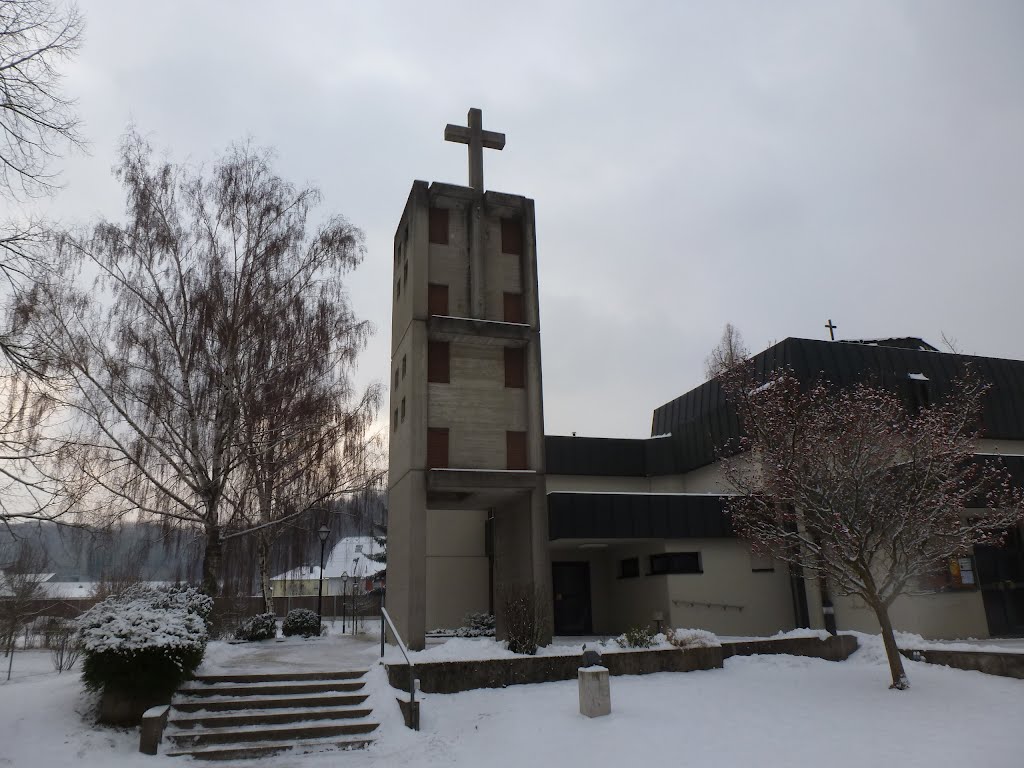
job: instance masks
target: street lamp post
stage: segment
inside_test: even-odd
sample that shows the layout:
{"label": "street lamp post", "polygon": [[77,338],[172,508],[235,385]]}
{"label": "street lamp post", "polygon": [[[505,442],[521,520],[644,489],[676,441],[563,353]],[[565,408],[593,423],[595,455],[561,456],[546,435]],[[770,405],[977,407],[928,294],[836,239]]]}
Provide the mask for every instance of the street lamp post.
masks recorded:
{"label": "street lamp post", "polygon": [[318,607],[317,611],[318,617],[318,637],[322,632],[322,598],[323,584],[324,562],[325,545],[330,533],[330,528],[325,524],[318,529],[318,535],[321,545],[320,571],[318,589]]}
{"label": "street lamp post", "polygon": [[347,584],[349,577],[347,571],[342,573],[341,577],[342,587],[342,605],[343,621],[342,634],[345,634],[346,630],[346,608]]}

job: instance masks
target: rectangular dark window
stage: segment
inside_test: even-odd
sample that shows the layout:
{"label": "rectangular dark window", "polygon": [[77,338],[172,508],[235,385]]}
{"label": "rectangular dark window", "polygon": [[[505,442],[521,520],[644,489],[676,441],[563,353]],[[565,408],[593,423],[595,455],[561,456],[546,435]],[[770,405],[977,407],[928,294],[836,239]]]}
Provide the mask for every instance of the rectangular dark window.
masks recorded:
{"label": "rectangular dark window", "polygon": [[405,377],[407,370],[407,356],[403,354],[401,368],[401,374],[403,381]]}
{"label": "rectangular dark window", "polygon": [[393,428],[396,433],[399,425],[399,413],[397,408],[394,413]]}
{"label": "rectangular dark window", "polygon": [[523,297],[522,293],[504,292],[504,321],[512,323],[526,323],[525,316]]}
{"label": "rectangular dark window", "polygon": [[639,565],[639,557],[633,557],[620,560],[619,563],[619,578],[631,578],[640,576]]}
{"label": "rectangular dark window", "polygon": [[505,347],[504,352],[505,387],[510,388],[525,388],[525,348]]}
{"label": "rectangular dark window", "polygon": [[399,369],[396,368],[395,372],[394,381],[394,387],[397,389],[399,385]]}
{"label": "rectangular dark window", "polygon": [[406,413],[406,399],[403,397],[401,401],[400,411],[401,413],[401,421],[404,422]]}
{"label": "rectangular dark window", "polygon": [[450,383],[450,342],[428,341],[427,382],[442,383]]}
{"label": "rectangular dark window", "polygon": [[408,280],[408,263],[407,261],[404,265],[403,270],[403,279],[407,286]]}
{"label": "rectangular dark window", "polygon": [[448,456],[449,430],[446,428],[428,428],[427,461],[427,468],[448,468]]}
{"label": "rectangular dark window", "polygon": [[449,210],[442,208],[435,208],[431,207],[429,213],[429,243],[448,245],[449,241]]}
{"label": "rectangular dark window", "polygon": [[522,224],[520,219],[501,219],[501,251],[508,254],[521,255],[523,251]]}
{"label": "rectangular dark window", "polygon": [[401,279],[400,277],[396,284],[396,300],[400,298],[401,294]]}
{"label": "rectangular dark window", "polygon": [[448,285],[444,284],[428,283],[428,314],[432,315],[445,316],[449,315],[449,298],[448,293],[449,289]]}
{"label": "rectangular dark window", "polygon": [[702,573],[700,552],[674,552],[650,556],[650,575]]}
{"label": "rectangular dark window", "polygon": [[507,469],[512,470],[524,470],[528,469],[526,432],[520,431],[506,431],[506,437],[507,459]]}

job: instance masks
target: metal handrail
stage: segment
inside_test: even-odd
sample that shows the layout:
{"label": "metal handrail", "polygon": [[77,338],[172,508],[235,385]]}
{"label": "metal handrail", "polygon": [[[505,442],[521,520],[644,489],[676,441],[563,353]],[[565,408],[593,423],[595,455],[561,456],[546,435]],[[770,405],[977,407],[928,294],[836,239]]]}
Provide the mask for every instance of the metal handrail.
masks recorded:
{"label": "metal handrail", "polygon": [[387,610],[382,604],[381,613],[383,620],[381,623],[381,657],[383,658],[384,652],[386,629],[385,625],[390,628],[394,638],[405,659],[409,669],[410,712],[415,709],[415,683],[414,666],[409,656],[408,651]]}

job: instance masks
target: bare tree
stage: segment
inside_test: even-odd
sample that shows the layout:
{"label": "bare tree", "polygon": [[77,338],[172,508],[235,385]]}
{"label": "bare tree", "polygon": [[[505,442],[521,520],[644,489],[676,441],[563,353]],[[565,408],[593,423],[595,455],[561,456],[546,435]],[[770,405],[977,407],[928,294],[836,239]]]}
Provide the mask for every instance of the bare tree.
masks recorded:
{"label": "bare tree", "polygon": [[73,102],[62,94],[60,67],[76,54],[80,45],[84,22],[76,6],[71,3],[57,3],[52,0],[4,0],[0,5],[0,108],[0,188],[10,194],[34,195],[54,189],[55,177],[49,167],[52,160],[63,153],[65,147],[82,144]]}
{"label": "bare tree", "polygon": [[909,687],[888,613],[895,598],[915,588],[917,579],[947,567],[950,559],[968,554],[974,545],[998,543],[1006,529],[1024,519],[1024,500],[1003,467],[974,458],[982,398],[988,388],[969,372],[955,382],[943,403],[910,411],[897,394],[868,382],[837,390],[822,382],[805,389],[791,373],[782,370],[759,384],[749,363],[731,370],[723,380],[729,399],[737,409],[745,435],[735,447],[748,454],[724,459],[725,476],[740,493],[727,502],[735,530],[757,548],[823,579],[836,594],[858,596],[873,610],[880,625],[895,689]]}
{"label": "bare tree", "polygon": [[[300,201],[278,246],[261,251],[253,262],[247,324],[254,330],[243,338],[240,357],[237,440],[246,461],[239,498],[246,526],[226,537],[246,535],[253,530],[258,538],[258,564],[260,584],[268,612],[273,612],[270,549],[282,526],[312,510],[324,507],[343,494],[359,491],[380,479],[382,462],[379,441],[371,428],[381,402],[381,386],[375,383],[360,393],[353,384],[355,365],[372,329],[369,323],[356,317],[345,292],[344,275],[362,259],[362,233],[340,218],[329,221],[308,246],[304,235],[305,208],[312,200]],[[250,164],[264,164],[263,158],[251,157]],[[267,183],[279,184],[268,176]]]}
{"label": "bare tree", "polygon": [[[327,414],[283,407],[261,422],[260,404],[284,395],[276,381],[287,375],[303,397],[302,373],[288,367],[314,364],[311,352],[289,356],[285,348],[301,339],[268,338],[280,333],[329,333],[333,345],[348,332],[351,346],[343,352],[328,344],[331,360],[321,372],[331,395],[352,395],[349,381],[339,390],[333,365],[344,364],[346,377],[369,329],[357,324],[345,304],[335,312],[329,304],[344,298],[338,275],[358,264],[363,254],[361,233],[340,217],[330,218],[310,235],[306,218],[320,197],[315,189],[296,189],[272,173],[268,154],[246,145],[234,147],[206,173],[166,162],[154,162],[149,145],[132,131],[125,139],[117,172],[127,194],[127,217],[123,223],[99,222],[89,233],[66,233],[59,239],[60,253],[69,265],[86,265],[100,276],[90,293],[70,285],[48,286],[32,317],[56,373],[74,386],[66,404],[88,428],[88,435],[78,438],[75,469],[94,483],[105,509],[178,522],[201,530],[205,542],[202,577],[206,593],[217,593],[225,529],[246,531],[253,466],[271,450],[290,457],[295,445],[309,440],[310,451],[331,452],[337,431],[325,433],[315,419]],[[326,313],[324,327],[301,327],[273,316],[277,313]],[[342,399],[334,414],[353,435],[359,398]],[[304,483],[290,462],[284,479],[274,474],[274,491]],[[277,499],[291,502],[282,489]]]}
{"label": "bare tree", "polygon": [[705,359],[705,376],[707,380],[713,379],[749,357],[750,353],[744,344],[742,336],[738,329],[730,323],[726,323],[721,338],[718,344]]}

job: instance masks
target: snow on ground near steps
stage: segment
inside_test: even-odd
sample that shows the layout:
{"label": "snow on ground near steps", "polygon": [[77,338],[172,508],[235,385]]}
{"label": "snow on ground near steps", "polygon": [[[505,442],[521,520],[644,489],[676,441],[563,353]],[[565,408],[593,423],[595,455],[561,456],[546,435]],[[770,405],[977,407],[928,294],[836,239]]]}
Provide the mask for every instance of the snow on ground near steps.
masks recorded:
{"label": "snow on ground near steps", "polygon": [[209,643],[202,664],[195,674],[204,675],[243,673],[322,672],[366,669],[380,658],[379,634],[364,633],[355,636],[332,634],[318,638],[291,637],[236,644],[220,641]]}
{"label": "snow on ground near steps", "polygon": [[[644,764],[698,767],[753,766],[760,768],[865,768],[886,763],[903,768],[931,768],[982,763],[988,768],[1020,768],[1019,728],[1024,681],[906,661],[911,690],[891,692],[884,652],[878,637],[860,636],[861,650],[842,663],[790,656],[733,657],[722,670],[615,677],[611,679],[612,715],[591,720],[579,715],[576,683],[569,681],[445,695],[423,694],[422,732],[405,730],[381,666],[370,667],[366,688],[382,725],[369,749],[349,753],[285,754],[256,761],[217,763],[242,768],[324,768],[406,766],[467,766],[580,765],[613,767]],[[0,687],[0,766],[111,768],[192,765],[175,758],[137,754],[137,732],[91,728],[75,711],[82,704],[77,674],[30,676]]]}

